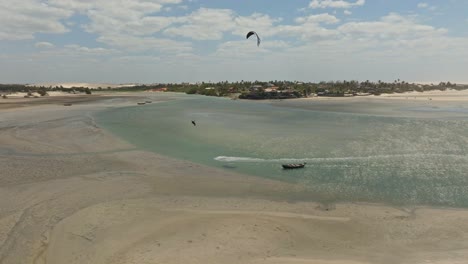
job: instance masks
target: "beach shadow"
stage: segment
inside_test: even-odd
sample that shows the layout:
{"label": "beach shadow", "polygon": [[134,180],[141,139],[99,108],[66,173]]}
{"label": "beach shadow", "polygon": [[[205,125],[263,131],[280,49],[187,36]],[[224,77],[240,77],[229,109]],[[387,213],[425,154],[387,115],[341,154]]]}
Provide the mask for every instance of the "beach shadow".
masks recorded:
{"label": "beach shadow", "polygon": [[234,165],[230,164],[223,164],[222,167],[225,168],[229,169],[233,169],[238,168]]}

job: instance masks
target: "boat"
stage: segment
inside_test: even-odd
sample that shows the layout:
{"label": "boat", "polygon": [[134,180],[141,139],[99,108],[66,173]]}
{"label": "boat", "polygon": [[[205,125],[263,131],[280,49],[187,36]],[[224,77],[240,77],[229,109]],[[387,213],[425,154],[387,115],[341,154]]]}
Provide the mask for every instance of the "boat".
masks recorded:
{"label": "boat", "polygon": [[283,169],[291,169],[304,168],[306,163],[304,162],[305,163],[297,164],[284,164],[282,165]]}
{"label": "boat", "polygon": [[69,103],[65,103],[62,105],[67,106],[71,106],[73,104]]}
{"label": "boat", "polygon": [[144,105],[146,103],[144,102],[139,102],[136,104],[140,105]]}
{"label": "boat", "polygon": [[152,101],[145,101],[145,103],[152,103]]}

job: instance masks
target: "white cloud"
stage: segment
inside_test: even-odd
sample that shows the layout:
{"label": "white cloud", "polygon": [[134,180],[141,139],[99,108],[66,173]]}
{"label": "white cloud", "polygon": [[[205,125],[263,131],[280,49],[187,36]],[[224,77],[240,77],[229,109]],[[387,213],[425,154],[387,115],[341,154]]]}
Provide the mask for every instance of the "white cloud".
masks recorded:
{"label": "white cloud", "polygon": [[[153,35],[175,23],[186,21],[183,17],[175,17],[155,16],[156,13],[161,12],[166,5],[179,5],[183,0],[116,0],[112,1],[102,0],[50,0],[46,2],[38,0],[21,0],[13,4],[7,0],[0,0],[0,40],[10,40],[33,39],[35,33],[64,33],[69,31],[65,25],[73,26],[73,22],[66,20],[74,14],[79,13],[88,17],[91,22],[81,25],[87,32],[97,34],[97,40],[113,47],[124,48],[130,50],[164,50],[168,51],[179,50],[191,50],[191,46],[186,43],[179,43],[171,40],[158,38]],[[45,44],[36,44],[45,48]]]}
{"label": "white cloud", "polygon": [[384,72],[394,67],[408,67],[401,74],[408,74],[405,78],[412,77],[410,73],[417,73],[423,66],[432,61],[444,61],[444,63],[461,63],[468,54],[468,50],[464,49],[468,43],[468,38],[457,38],[448,36],[447,29],[437,28],[418,22],[415,17],[410,17],[392,13],[375,21],[351,22],[345,23],[334,28],[335,36],[321,41],[310,41],[286,49],[283,53],[288,55],[282,58],[297,61],[298,71],[303,67],[316,67],[310,61],[320,61],[322,67],[316,68],[317,72],[330,75],[330,72],[341,72],[348,78],[359,78],[366,75],[372,76],[385,76]]}
{"label": "white cloud", "polygon": [[230,41],[222,43],[218,48],[214,55],[217,56],[223,57],[240,58],[244,58],[248,57],[253,59],[253,55],[254,56],[260,53],[269,52],[264,48],[262,46],[258,47],[253,43],[247,41],[241,40],[243,41]]}
{"label": "white cloud", "polygon": [[[127,51],[144,50],[172,50],[187,49],[186,44],[180,45],[173,41],[159,38],[154,35],[173,24],[183,22],[184,18],[175,17],[159,16],[155,15],[171,5],[176,5],[182,3],[182,0],[115,0],[111,1],[105,0],[48,0],[52,5],[79,13],[88,17],[90,22],[80,26],[88,32],[99,35],[97,40],[110,46],[123,49],[127,49]],[[173,46],[165,48],[165,44]]]}
{"label": "white cloud", "polygon": [[[97,48],[95,43],[57,47],[48,42],[30,41],[36,48],[33,53],[9,57],[9,61],[14,61],[19,73],[30,66],[30,72],[40,65],[53,65],[57,70],[45,71],[38,75],[57,73],[57,77],[81,75],[86,76],[117,78],[119,82],[139,78],[143,81],[151,81],[155,72],[161,73],[165,81],[175,81],[187,78],[196,78],[200,80],[218,77],[224,79],[275,77],[289,79],[303,79],[312,73],[331,79],[338,72],[345,75],[335,78],[356,78],[368,74],[384,75],[386,65],[426,65],[423,61],[466,62],[468,38],[450,36],[446,29],[432,26],[426,22],[420,22],[419,17],[392,13],[377,19],[354,21],[340,21],[337,14],[351,15],[352,7],[364,5],[365,1],[310,0],[310,8],[330,8],[326,13],[287,18],[293,22],[287,23],[272,14],[258,13],[241,15],[230,9],[201,8],[187,11],[186,1],[174,0],[49,0],[48,5],[42,4],[37,0],[21,0],[14,6],[6,0],[0,0],[0,40],[33,39],[36,32],[53,33],[65,33],[74,22],[83,21],[68,18],[77,14],[89,18],[79,26],[86,31],[96,35],[96,39],[102,46]],[[194,50],[193,39],[198,40],[208,40],[218,47],[214,50]],[[245,40],[245,34],[251,30],[257,31],[262,39],[261,46],[257,47],[254,40]],[[9,74],[22,78],[8,67],[13,64],[4,63],[0,65],[5,72],[0,72],[0,78],[11,78]],[[179,16],[169,16],[162,11],[169,7],[174,14],[185,12]],[[419,8],[431,9],[430,4],[420,3]],[[60,75],[66,67],[69,75]],[[30,58],[38,64],[29,63]],[[235,41],[227,41],[228,36]]]}
{"label": "white cloud", "polygon": [[338,32],[334,29],[327,29],[320,24],[337,24],[340,20],[334,16],[327,13],[323,14],[311,15],[307,17],[298,17],[295,21],[298,25],[281,25],[277,27],[277,32],[282,35],[293,36],[299,37],[303,40],[310,40],[312,39],[317,40],[332,39],[337,37]]}
{"label": "white cloud", "polygon": [[411,18],[394,13],[390,13],[389,15],[382,17],[379,21],[357,22],[350,22],[337,27],[340,32],[348,37],[353,38],[379,39],[392,40],[402,40],[415,39],[429,37],[439,37],[445,34],[447,32],[444,28],[437,29],[431,26],[418,23]]}
{"label": "white cloud", "polygon": [[438,8],[435,6],[427,4],[429,3],[422,2],[420,3],[418,3],[417,7],[423,9],[427,9],[433,11],[434,11]]}
{"label": "white cloud", "polygon": [[[60,57],[69,59],[72,58],[82,58],[83,60],[88,59],[97,59],[97,55],[99,57],[119,54],[118,50],[105,48],[101,47],[89,48],[91,47],[82,46],[75,44],[70,44],[63,47],[51,49],[43,49],[37,54],[36,58],[41,58],[45,56],[48,57],[54,56],[55,57]],[[48,45],[46,44],[40,44],[43,45]]]}
{"label": "white cloud", "polygon": [[85,27],[86,30],[91,33],[95,33],[103,35],[115,34],[139,36],[150,35],[159,32],[165,28],[178,21],[180,19],[173,17],[151,16],[146,16],[131,18],[127,18],[125,21],[119,18],[102,16],[98,11],[89,11],[89,17],[93,22]]}
{"label": "white cloud", "polygon": [[179,17],[180,21],[184,21],[182,25],[169,28],[163,31],[167,36],[174,35],[181,36],[198,40],[221,40],[226,33],[231,33],[240,36],[244,36],[249,31],[253,30],[261,33],[262,37],[268,36],[272,36],[278,33],[278,28],[274,25],[282,21],[281,17],[274,19],[267,15],[259,13],[255,13],[249,16],[238,16],[233,10],[225,9],[212,9],[202,8],[184,17]]}
{"label": "white cloud", "polygon": [[340,20],[334,16],[327,13],[323,13],[325,14],[311,15],[307,17],[300,17],[296,19],[297,24],[298,23],[307,24],[317,24],[321,23],[330,24],[335,24],[339,22]]}
{"label": "white cloud", "polygon": [[429,7],[428,3],[420,2],[422,3],[418,3],[417,7],[420,8],[425,8]]}
{"label": "white cloud", "polygon": [[8,0],[0,0],[0,40],[16,40],[33,39],[35,33],[66,33],[68,30],[62,22],[62,20],[71,16],[72,15],[72,11],[65,9],[51,6],[36,0],[25,0],[12,2]]}
{"label": "white cloud", "polygon": [[119,15],[123,15],[123,18],[137,14],[144,14],[160,12],[163,8],[164,5],[171,4],[178,4],[182,2],[182,0],[153,0],[149,1],[141,0],[115,0],[111,1],[105,0],[49,0],[50,4],[55,6],[77,11],[85,13],[90,10],[96,10],[103,14],[108,16]]}
{"label": "white cloud", "polygon": [[234,16],[234,12],[229,9],[217,9],[201,8],[181,19],[185,20],[185,24],[178,27],[172,27],[163,31],[167,35],[176,35],[190,38],[198,40],[217,40],[222,39],[224,32],[232,30],[235,25],[233,20]]}
{"label": "white cloud", "polygon": [[432,11],[436,10],[437,8],[436,6],[430,5],[427,3],[422,2],[417,4],[418,8],[431,10]]}
{"label": "white cloud", "polygon": [[[272,37],[283,36],[293,37],[291,43],[279,43],[273,53],[272,47],[267,47],[268,40],[263,41],[260,48],[247,41],[230,41],[219,46],[214,56],[238,63],[240,68],[251,64],[244,64],[240,58],[256,63],[260,59],[272,72],[276,62],[281,61],[291,66],[289,75],[278,70],[277,74],[286,78],[299,78],[308,74],[302,70],[306,68],[310,71],[320,73],[333,79],[329,72],[336,72],[336,65],[340,64],[340,71],[346,73],[347,78],[358,78],[371,72],[377,76],[383,76],[376,66],[385,61],[387,65],[398,65],[402,63],[406,65],[418,65],[419,61],[425,61],[437,58],[446,61],[455,60],[454,54],[468,56],[468,51],[464,48],[468,43],[468,38],[460,38],[448,37],[446,29],[434,27],[420,22],[414,17],[391,13],[377,20],[354,22],[339,24],[339,19],[329,14],[321,14],[296,19],[296,25],[283,25],[273,26],[271,30],[275,33]],[[320,61],[320,68],[310,61]],[[294,41],[295,36],[305,41],[300,42]],[[326,28],[322,25],[338,25]],[[366,68],[368,72],[359,71]],[[268,62],[262,61],[268,58]],[[282,71],[286,71],[283,66]]]}
{"label": "white cloud", "polygon": [[109,34],[99,37],[98,41],[105,43],[112,43],[111,46],[122,49],[131,52],[153,51],[160,53],[169,53],[188,52],[192,51],[192,47],[190,42],[178,41],[173,40],[169,39],[149,37],[133,36],[129,36],[117,34],[114,35]]}
{"label": "white cloud", "polygon": [[119,52],[113,49],[101,48],[103,47],[91,48],[87,47],[78,45],[76,44],[71,44],[65,46],[66,49],[75,53],[76,54],[83,54],[102,55],[107,55],[115,53],[117,53]]}
{"label": "white cloud", "polygon": [[272,18],[268,15],[257,13],[255,13],[249,16],[237,16],[234,18],[235,26],[232,33],[239,36],[245,36],[247,32],[253,30],[261,33],[261,37],[266,37],[274,35],[278,33],[278,31],[275,24],[279,23],[283,20],[280,18],[275,18],[277,19]]}
{"label": "white cloud", "polygon": [[156,62],[158,62],[162,59],[158,56],[146,56],[141,55],[137,56],[124,56],[116,57],[111,60],[112,62],[126,64],[130,63],[145,64],[152,64]]}
{"label": "white cloud", "polygon": [[321,8],[342,8],[347,9],[356,6],[361,6],[365,4],[365,0],[356,0],[356,2],[350,2],[342,0],[312,0],[314,1],[310,2],[309,7],[314,9]]}
{"label": "white cloud", "polygon": [[113,34],[117,33],[133,35],[146,35],[158,32],[177,21],[177,18],[172,17],[158,16],[153,15],[162,10],[164,4],[173,4],[181,2],[181,0],[162,0],[150,2],[139,0],[128,1],[124,0],[108,1],[103,0],[84,2],[73,0],[66,0],[67,2],[62,2],[62,0],[53,0],[62,4],[67,3],[70,7],[74,7],[78,10],[85,13],[89,17],[91,21],[85,28],[89,33],[108,34]]}
{"label": "white cloud", "polygon": [[243,59],[248,58],[255,59],[256,56],[267,53],[270,53],[274,50],[283,50],[291,46],[290,44],[284,41],[275,40],[266,42],[262,44],[258,47],[255,43],[243,40],[237,41],[228,41],[223,43],[219,45],[214,55],[216,57],[220,57],[241,58]]}
{"label": "white cloud", "polygon": [[55,47],[52,43],[46,42],[37,42],[36,44],[35,42],[35,47],[39,48],[43,48],[46,49]]}

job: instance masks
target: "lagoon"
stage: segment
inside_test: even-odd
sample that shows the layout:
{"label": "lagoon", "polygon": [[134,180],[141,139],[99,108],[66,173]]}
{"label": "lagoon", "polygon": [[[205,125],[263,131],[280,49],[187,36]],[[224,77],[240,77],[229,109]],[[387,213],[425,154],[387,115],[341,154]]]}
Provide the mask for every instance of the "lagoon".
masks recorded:
{"label": "lagoon", "polygon": [[[308,198],[323,202],[361,202],[384,203],[407,206],[426,205],[460,207],[468,207],[468,112],[464,110],[467,105],[441,105],[436,102],[382,102],[363,99],[354,99],[335,101],[294,100],[286,102],[258,102],[179,94],[150,95],[154,101],[163,98],[161,102],[151,104],[114,109],[97,114],[97,120],[100,125],[139,148],[176,158],[246,174],[289,182],[305,188],[309,194]],[[282,170],[281,163],[307,162],[307,167],[299,170]],[[193,126],[190,121],[195,120],[198,126]],[[291,199],[297,198],[295,193],[291,193]]]}

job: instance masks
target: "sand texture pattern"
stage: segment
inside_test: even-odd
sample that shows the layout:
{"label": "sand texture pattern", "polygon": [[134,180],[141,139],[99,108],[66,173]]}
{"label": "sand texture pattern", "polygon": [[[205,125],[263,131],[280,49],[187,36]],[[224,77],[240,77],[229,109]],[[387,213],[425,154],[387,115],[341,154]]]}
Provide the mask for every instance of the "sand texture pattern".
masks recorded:
{"label": "sand texture pattern", "polygon": [[107,264],[237,263],[302,264],[438,263],[443,264],[468,263],[468,211],[452,209],[418,208],[401,208],[364,204],[343,204],[325,205],[306,201],[291,201],[280,198],[291,192],[306,198],[308,192],[300,186],[238,174],[232,172],[172,159],[140,150],[105,131],[93,120],[93,113],[108,108],[135,104],[140,98],[129,97],[111,105],[108,100],[94,100],[68,108],[61,105],[40,105],[3,109],[0,116],[0,264],[82,264],[86,263]]}

